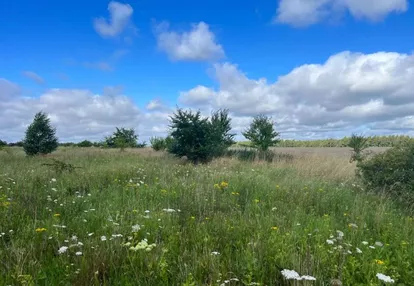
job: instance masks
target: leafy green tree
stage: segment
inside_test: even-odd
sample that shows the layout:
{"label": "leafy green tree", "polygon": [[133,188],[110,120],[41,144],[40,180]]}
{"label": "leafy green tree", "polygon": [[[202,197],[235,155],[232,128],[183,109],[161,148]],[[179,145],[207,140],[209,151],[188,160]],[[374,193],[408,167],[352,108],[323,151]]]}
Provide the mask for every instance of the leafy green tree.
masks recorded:
{"label": "leafy green tree", "polygon": [[361,135],[353,134],[350,138],[348,143],[348,147],[352,148],[352,152],[353,152],[351,156],[350,162],[356,161],[359,162],[363,160],[364,156],[364,151],[368,146],[368,139]]}
{"label": "leafy green tree", "polygon": [[168,144],[168,151],[176,156],[181,157],[186,156],[186,158],[195,164],[200,163],[206,163],[214,158],[223,154],[225,149],[229,147],[234,143],[233,139],[234,135],[229,133],[231,129],[231,120],[228,114],[228,110],[218,110],[212,114],[211,119],[202,117],[200,111],[195,112],[178,109],[176,113],[170,118],[171,122],[171,139]]}
{"label": "leafy green tree", "polygon": [[255,116],[252,122],[249,127],[246,131],[242,133],[245,138],[251,141],[253,147],[257,148],[261,151],[267,151],[269,147],[276,145],[280,141],[279,137],[280,133],[276,132],[274,128],[274,123],[270,117],[263,115]]}
{"label": "leafy green tree", "polygon": [[167,146],[166,145],[166,140],[164,138],[158,137],[151,137],[150,142],[151,143],[151,147],[156,151],[160,151],[165,150]]}
{"label": "leafy green tree", "polygon": [[112,135],[105,138],[105,144],[107,147],[114,148],[121,148],[121,150],[128,147],[134,148],[138,146],[137,145],[138,135],[135,134],[135,130],[131,128],[132,129],[120,128],[116,127],[116,130]]}
{"label": "leafy green tree", "polygon": [[23,142],[23,146],[24,150],[27,155],[31,156],[39,154],[47,154],[52,152],[57,149],[58,145],[58,139],[55,134],[56,134],[56,130],[51,126],[50,121],[46,113],[42,112],[38,112],[35,116],[33,122],[29,126],[26,131],[25,138]]}
{"label": "leafy green tree", "polygon": [[90,141],[88,140],[84,140],[76,144],[78,147],[92,147],[93,145],[94,144]]}

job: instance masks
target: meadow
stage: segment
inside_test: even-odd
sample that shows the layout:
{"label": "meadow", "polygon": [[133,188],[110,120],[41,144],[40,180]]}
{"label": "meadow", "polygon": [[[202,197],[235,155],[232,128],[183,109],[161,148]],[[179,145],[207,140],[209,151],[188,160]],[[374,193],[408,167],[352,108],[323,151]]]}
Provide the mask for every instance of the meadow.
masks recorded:
{"label": "meadow", "polygon": [[[219,158],[207,165],[194,165],[148,148],[119,150],[94,148],[62,147],[48,156],[26,157],[22,149],[14,147],[0,153],[0,285],[384,285],[388,279],[396,285],[414,285],[414,220],[410,212],[402,208],[391,199],[368,192],[361,187],[355,175],[355,163],[349,163],[350,150],[343,148],[295,149],[274,148],[275,152],[290,153],[293,159],[287,160],[281,159],[270,163],[258,161],[247,162],[232,158]],[[49,165],[53,158],[77,167],[71,171],[59,172]]]}

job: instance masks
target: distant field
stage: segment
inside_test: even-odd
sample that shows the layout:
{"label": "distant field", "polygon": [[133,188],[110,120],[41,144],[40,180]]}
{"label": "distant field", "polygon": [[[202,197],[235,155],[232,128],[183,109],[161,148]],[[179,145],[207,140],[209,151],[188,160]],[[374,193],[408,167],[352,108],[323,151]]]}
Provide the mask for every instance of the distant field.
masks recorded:
{"label": "distant field", "polygon": [[[94,148],[61,148],[51,155],[35,158],[27,158],[19,147],[0,152],[0,285],[243,285],[332,285],[333,278],[342,281],[342,285],[381,285],[377,274],[389,275],[395,281],[395,285],[414,285],[414,220],[389,199],[365,192],[355,177],[355,163],[349,163],[349,150],[345,148],[274,148],[275,151],[293,154],[292,160],[242,162],[235,158],[220,158],[207,165],[195,166],[148,148],[142,149],[113,150]],[[60,173],[50,166],[53,158],[77,168],[72,172],[64,171]],[[295,270],[303,281],[287,280],[286,271],[281,270]],[[316,281],[304,281],[313,277]]]}

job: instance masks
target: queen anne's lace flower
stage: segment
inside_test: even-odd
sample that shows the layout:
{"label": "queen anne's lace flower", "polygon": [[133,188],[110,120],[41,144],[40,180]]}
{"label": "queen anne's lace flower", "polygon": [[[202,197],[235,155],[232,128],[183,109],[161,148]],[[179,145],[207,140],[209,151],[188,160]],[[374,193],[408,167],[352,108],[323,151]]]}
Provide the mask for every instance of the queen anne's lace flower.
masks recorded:
{"label": "queen anne's lace flower", "polygon": [[389,276],[385,275],[381,273],[377,273],[376,276],[378,279],[386,283],[393,283],[395,282],[394,279],[393,279]]}

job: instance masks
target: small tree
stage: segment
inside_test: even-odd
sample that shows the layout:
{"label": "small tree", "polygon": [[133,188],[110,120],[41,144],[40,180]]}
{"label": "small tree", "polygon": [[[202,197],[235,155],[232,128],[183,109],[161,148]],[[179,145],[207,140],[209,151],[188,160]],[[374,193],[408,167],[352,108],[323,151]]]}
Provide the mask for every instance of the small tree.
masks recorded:
{"label": "small tree", "polygon": [[77,144],[78,147],[92,147],[93,145],[94,144],[90,141],[88,140],[84,140],[78,143]]}
{"label": "small tree", "polygon": [[33,122],[29,126],[26,131],[25,138],[23,142],[23,148],[27,155],[31,156],[39,154],[47,154],[52,152],[57,149],[58,145],[58,140],[55,134],[56,130],[51,126],[50,121],[46,113],[42,112],[38,112],[35,116]]}
{"label": "small tree", "polygon": [[135,134],[135,130],[131,128],[132,129],[120,128],[116,127],[116,131],[114,132],[112,136],[109,136],[105,138],[105,144],[107,147],[114,148],[121,148],[121,151],[122,150],[127,147],[131,147],[132,148],[137,147],[137,145],[138,135]]}
{"label": "small tree", "polygon": [[261,151],[267,151],[269,147],[276,145],[280,141],[279,137],[280,133],[276,132],[274,128],[274,123],[270,117],[263,115],[259,115],[254,117],[253,121],[245,132],[242,133],[245,138],[251,141],[253,147],[257,148]]}
{"label": "small tree", "polygon": [[166,145],[166,140],[164,138],[158,137],[151,137],[150,139],[151,147],[156,151],[161,151],[165,150],[167,146]]}
{"label": "small tree", "polygon": [[368,147],[367,142],[368,142],[368,138],[366,138],[362,135],[352,134],[351,138],[350,138],[348,143],[348,147],[352,148],[352,156],[351,154],[350,162],[354,162],[355,161],[360,162],[363,160],[364,156],[364,150]]}
{"label": "small tree", "polygon": [[196,164],[200,162],[205,163],[216,157],[221,155],[226,149],[234,143],[233,139],[234,135],[229,133],[231,128],[230,124],[231,120],[228,115],[228,110],[219,110],[213,113],[211,119],[202,117],[200,111],[195,113],[178,109],[176,113],[171,118],[171,138],[166,143],[169,152],[179,157],[186,156],[186,158]]}

